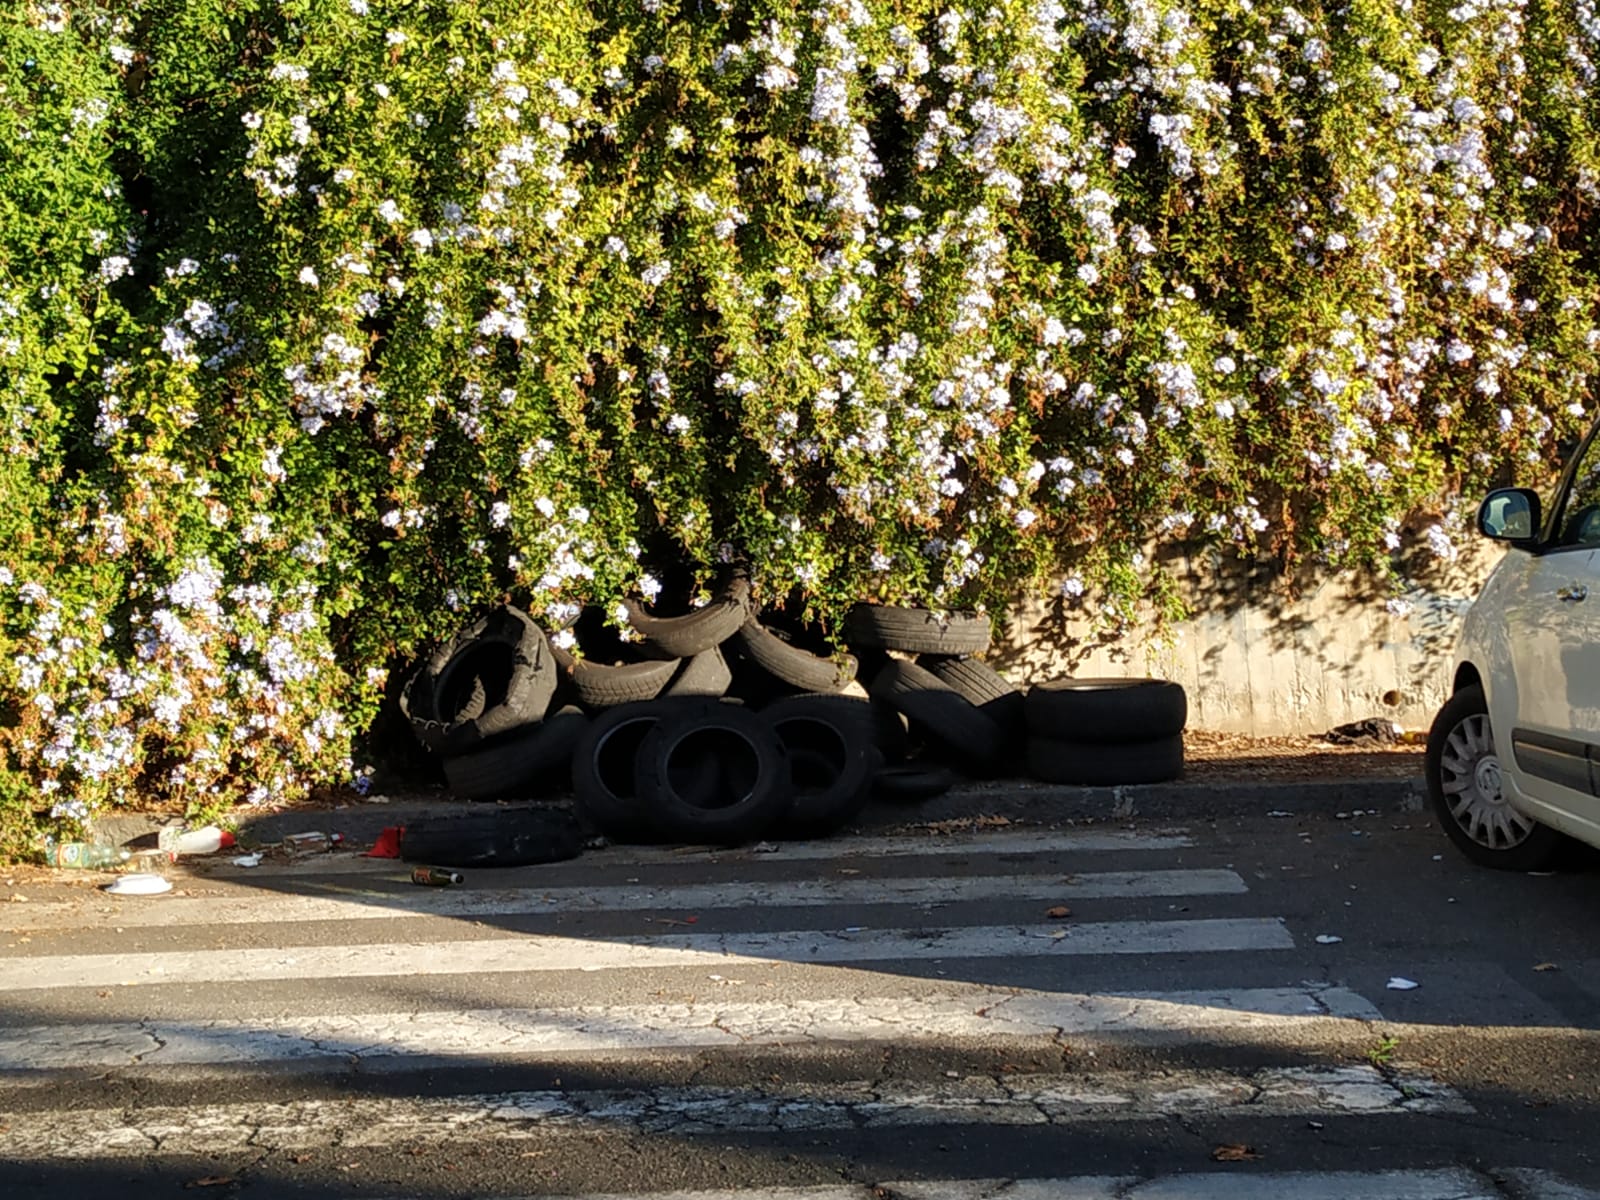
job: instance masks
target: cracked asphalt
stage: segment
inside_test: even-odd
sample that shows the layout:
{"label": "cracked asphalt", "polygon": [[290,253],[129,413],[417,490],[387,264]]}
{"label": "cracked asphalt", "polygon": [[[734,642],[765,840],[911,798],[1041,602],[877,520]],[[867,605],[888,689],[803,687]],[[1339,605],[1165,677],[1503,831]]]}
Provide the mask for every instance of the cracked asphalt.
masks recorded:
{"label": "cracked asphalt", "polygon": [[[1177,1172],[1452,1170],[1499,1195],[1531,1195],[1513,1173],[1538,1168],[1600,1191],[1600,1161],[1591,1136],[1600,1107],[1600,872],[1585,854],[1554,875],[1496,875],[1466,865],[1419,813],[1152,823],[1149,849],[1033,852],[978,838],[930,854],[876,857],[844,841],[835,857],[606,851],[552,867],[479,876],[498,901],[456,890],[438,912],[389,865],[330,859],[322,872],[200,870],[180,882],[174,919],[70,885],[28,885],[27,900],[0,907],[0,1189],[8,1196],[168,1195],[201,1178],[251,1194],[450,1197],[875,1185],[887,1181],[1103,1175],[1131,1181],[1104,1194],[1138,1196],[1139,1181]],[[535,950],[568,956],[477,973],[456,949],[498,943]],[[1147,923],[1205,921],[1222,941],[1208,948],[1152,949]],[[735,950],[711,961],[619,957],[613,947],[680,945],[691,935]],[[201,965],[200,978],[116,974],[166,955]],[[337,963],[400,947],[388,973],[340,973]],[[1150,881],[1177,871],[1207,872],[1215,886],[1163,890]],[[278,952],[280,974],[235,966],[238,951]],[[856,951],[897,930],[914,952]],[[1133,941],[1056,942],[1121,925]],[[1029,952],[979,953],[978,941],[1012,937]],[[811,946],[852,943],[845,960],[811,958]],[[1213,1151],[1245,1145],[1259,1158],[1218,1164]],[[66,958],[84,959],[72,985],[50,983]],[[1271,922],[1284,936],[1255,947],[1252,922]],[[367,909],[359,921],[322,907],[335,901]]]}

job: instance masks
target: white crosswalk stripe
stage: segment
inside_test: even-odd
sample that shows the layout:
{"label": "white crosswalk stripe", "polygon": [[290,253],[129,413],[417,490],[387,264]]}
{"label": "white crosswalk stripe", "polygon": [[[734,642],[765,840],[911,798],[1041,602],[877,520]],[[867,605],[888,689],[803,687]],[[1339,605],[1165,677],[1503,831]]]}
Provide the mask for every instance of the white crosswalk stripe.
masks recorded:
{"label": "white crosswalk stripe", "polygon": [[[1248,883],[1234,869],[1172,862],[1193,843],[1183,832],[1006,832],[957,838],[850,838],[761,853],[648,849],[602,852],[555,870],[510,876],[522,885],[413,890],[398,864],[328,857],[289,873],[217,872],[210,894],[130,905],[97,898],[9,911],[11,969],[1,972],[0,1160],[27,1162],[137,1158],[617,1135],[688,1145],[697,1139],[960,1128],[1020,1132],[1174,1119],[1403,1121],[1473,1111],[1467,1099],[1420,1068],[1382,1060],[1220,1061],[1229,1048],[1288,1048],[1320,1038],[1370,1044],[1378,1006],[1337,981],[1294,982],[1296,935],[1280,915],[1252,910]],[[1473,1199],[1489,1193],[1475,1174],[1444,1170],[1279,1175],[1271,1195]],[[956,1069],[885,1079],[847,1073],[878,1045],[900,1049],[1029,1048],[1050,1052],[1006,1073]],[[1206,1180],[1113,1175],[1009,1181],[1004,1197],[1221,1197]],[[783,1051],[792,1069],[735,1084],[640,1076],[609,1084],[602,1065]],[[1221,1047],[1210,1059],[1148,1070],[1049,1067],[1062,1045]],[[563,1073],[594,1063],[581,1084],[404,1086],[410,1072],[546,1062]],[[1280,961],[1288,977],[1206,989],[1075,985],[1080,968],[1120,979],[1163,982],[1163,960],[1263,973]],[[159,1093],[135,1106],[55,1097],[86,1071],[141,1078]],[[353,1064],[403,1082],[397,1095],[305,1093],[290,1084],[347,1072]],[[883,1184],[896,1200],[979,1200],[982,1180]],[[251,1081],[250,1094],[175,1101],[165,1083],[208,1077]],[[872,1195],[853,1184],[841,1189],[757,1189],[761,1194],[804,1200]],[[1004,984],[1005,971],[1059,962],[1050,987]],[[1230,1176],[1229,1200],[1261,1197]]]}

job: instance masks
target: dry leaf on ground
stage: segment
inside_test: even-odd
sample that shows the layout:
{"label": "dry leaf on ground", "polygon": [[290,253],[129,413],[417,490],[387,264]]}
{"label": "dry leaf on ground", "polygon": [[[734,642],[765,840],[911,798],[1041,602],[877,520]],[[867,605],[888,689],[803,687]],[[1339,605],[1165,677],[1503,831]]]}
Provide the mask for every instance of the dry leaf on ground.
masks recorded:
{"label": "dry leaf on ground", "polygon": [[1224,1144],[1215,1147],[1211,1154],[1211,1158],[1215,1161],[1224,1162],[1255,1161],[1262,1157],[1253,1147],[1242,1144]]}
{"label": "dry leaf on ground", "polygon": [[1052,919],[1063,919],[1071,916],[1071,911],[1069,907],[1064,905],[1060,905],[1048,909],[1046,913],[1046,917]]}

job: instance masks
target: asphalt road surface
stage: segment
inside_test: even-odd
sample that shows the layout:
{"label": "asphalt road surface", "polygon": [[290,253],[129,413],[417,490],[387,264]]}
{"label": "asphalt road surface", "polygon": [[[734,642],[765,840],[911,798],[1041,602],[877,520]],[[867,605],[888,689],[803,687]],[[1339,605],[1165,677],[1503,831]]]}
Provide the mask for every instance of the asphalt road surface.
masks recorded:
{"label": "asphalt road surface", "polygon": [[168,897],[118,900],[81,885],[0,888],[0,1054],[0,1194],[9,1198],[202,1194],[476,1197],[599,1195],[932,1200],[1205,1200],[1455,1200],[1600,1196],[1600,871],[1580,859],[1561,874],[1504,876],[1469,867],[1421,817],[1371,814],[879,835],[782,845],[774,852],[610,848],[558,866],[470,874],[458,889],[415,888],[402,864],[341,854],[251,870],[221,866],[183,880]]}

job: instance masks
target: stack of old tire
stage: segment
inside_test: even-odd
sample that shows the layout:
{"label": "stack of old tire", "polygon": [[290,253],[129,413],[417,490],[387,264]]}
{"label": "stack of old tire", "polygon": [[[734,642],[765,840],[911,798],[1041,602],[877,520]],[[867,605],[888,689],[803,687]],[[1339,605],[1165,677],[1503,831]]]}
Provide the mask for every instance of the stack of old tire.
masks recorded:
{"label": "stack of old tire", "polygon": [[613,840],[738,843],[767,836],[820,836],[849,823],[871,798],[908,804],[940,794],[960,775],[981,779],[1024,774],[1063,784],[1133,783],[1173,777],[1182,769],[1183,689],[1157,680],[1058,680],[1021,692],[980,659],[991,639],[986,616],[862,604],[849,612],[842,633],[851,652],[799,646],[753,607],[748,585],[734,577],[710,602],[679,616],[660,616],[629,600],[622,604],[634,642],[611,647],[632,659],[609,664],[563,652],[527,615],[510,606],[495,609],[439,648],[404,685],[400,707],[421,741],[441,756],[451,791],[470,799],[519,799],[571,792],[588,823]]}

